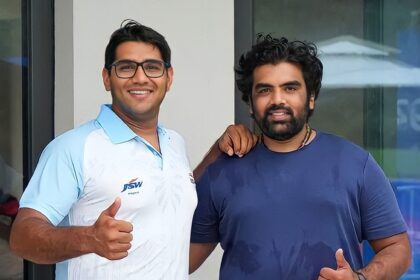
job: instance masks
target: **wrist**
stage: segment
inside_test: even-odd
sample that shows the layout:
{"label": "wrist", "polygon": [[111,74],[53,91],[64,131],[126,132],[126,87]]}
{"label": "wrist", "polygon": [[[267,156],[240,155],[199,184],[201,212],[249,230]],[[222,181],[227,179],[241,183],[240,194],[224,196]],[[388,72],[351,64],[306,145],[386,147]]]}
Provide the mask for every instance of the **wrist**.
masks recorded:
{"label": "wrist", "polygon": [[84,233],[82,234],[83,236],[81,238],[81,249],[84,254],[92,253],[96,253],[95,245],[97,241],[96,233],[96,229],[94,225],[90,226],[88,226],[83,229]]}

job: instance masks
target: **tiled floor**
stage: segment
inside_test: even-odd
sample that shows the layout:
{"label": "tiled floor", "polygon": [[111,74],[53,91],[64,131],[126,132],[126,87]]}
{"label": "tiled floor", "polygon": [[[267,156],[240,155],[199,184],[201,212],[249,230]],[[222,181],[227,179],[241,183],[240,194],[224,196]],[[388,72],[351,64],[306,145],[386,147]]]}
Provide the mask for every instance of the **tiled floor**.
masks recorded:
{"label": "tiled floor", "polygon": [[7,241],[9,236],[10,224],[10,220],[4,216],[0,216],[0,280],[23,280],[23,260],[13,255],[9,251],[8,243]]}

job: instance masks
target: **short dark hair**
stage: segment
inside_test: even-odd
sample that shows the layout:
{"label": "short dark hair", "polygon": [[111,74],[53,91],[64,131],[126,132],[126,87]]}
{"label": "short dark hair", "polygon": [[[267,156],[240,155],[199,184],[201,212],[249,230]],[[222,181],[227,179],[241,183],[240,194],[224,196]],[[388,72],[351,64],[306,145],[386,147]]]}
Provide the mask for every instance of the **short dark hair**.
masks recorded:
{"label": "short dark hair", "polygon": [[235,69],[236,75],[236,83],[238,88],[242,93],[242,99],[248,104],[252,93],[253,77],[253,72],[256,67],[267,64],[276,64],[282,62],[287,62],[295,64],[301,68],[308,93],[308,99],[311,94],[315,94],[315,100],[320,92],[323,69],[323,65],[317,56],[317,48],[313,43],[298,41],[289,41],[283,37],[278,39],[274,38],[270,35],[257,34],[257,43],[252,46],[251,50],[245,53],[240,57],[238,65]]}
{"label": "short dark hair", "polygon": [[123,43],[132,41],[137,42],[142,42],[151,44],[157,47],[161,54],[163,60],[170,68],[171,58],[171,51],[169,46],[164,36],[159,33],[151,28],[141,24],[133,20],[125,20],[121,23],[121,27],[112,33],[108,44],[105,51],[105,68],[109,70],[111,66],[115,59],[116,54],[116,50],[119,45]]}

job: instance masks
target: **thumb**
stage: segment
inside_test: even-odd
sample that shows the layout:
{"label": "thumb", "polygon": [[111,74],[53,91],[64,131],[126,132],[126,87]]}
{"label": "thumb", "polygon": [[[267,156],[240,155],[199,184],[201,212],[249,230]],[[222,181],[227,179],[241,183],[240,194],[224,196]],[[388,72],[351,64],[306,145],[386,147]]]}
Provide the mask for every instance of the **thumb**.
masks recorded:
{"label": "thumb", "polygon": [[104,214],[110,216],[110,217],[114,218],[120,208],[121,204],[121,200],[118,196],[113,203],[108,208],[103,211]]}
{"label": "thumb", "polygon": [[232,148],[233,147],[228,147],[226,150],[226,154],[230,155],[228,156],[233,156],[234,152]]}
{"label": "thumb", "polygon": [[335,254],[337,265],[337,270],[339,269],[346,268],[350,268],[350,266],[348,262],[346,260],[343,253],[343,251],[341,248],[337,250]]}
{"label": "thumb", "polygon": [[225,135],[222,135],[218,142],[219,149],[230,156],[232,156],[234,153],[233,147],[233,143],[230,135],[226,132],[225,131]]}

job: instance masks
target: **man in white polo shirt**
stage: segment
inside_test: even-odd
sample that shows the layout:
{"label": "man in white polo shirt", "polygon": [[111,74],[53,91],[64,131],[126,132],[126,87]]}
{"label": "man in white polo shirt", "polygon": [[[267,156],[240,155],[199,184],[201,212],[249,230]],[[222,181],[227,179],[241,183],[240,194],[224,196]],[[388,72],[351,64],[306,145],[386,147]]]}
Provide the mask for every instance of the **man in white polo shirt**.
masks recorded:
{"label": "man in white polo shirt", "polygon": [[[187,159],[184,139],[175,132],[158,125],[158,116],[160,105],[172,83],[173,71],[170,62],[170,49],[164,37],[152,29],[131,20],[113,33],[105,53],[105,66],[102,73],[105,87],[112,94],[112,105],[103,105],[97,118],[56,138],[44,150],[34,174],[22,197],[19,211],[11,232],[10,245],[13,252],[22,257],[37,263],[57,263],[56,279],[151,279],[188,279],[188,255],[191,221],[197,202],[194,178]],[[222,150],[242,154],[253,145],[254,139],[246,130],[231,126],[213,147],[204,164]]]}

